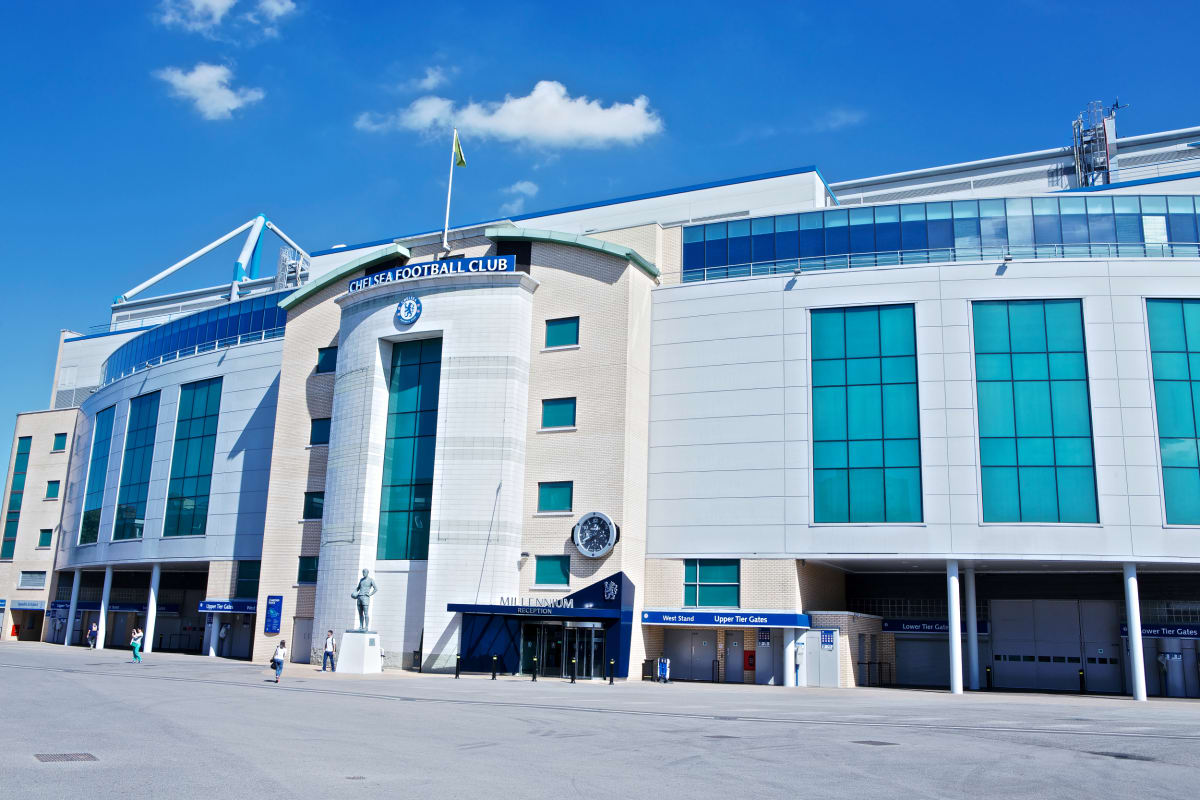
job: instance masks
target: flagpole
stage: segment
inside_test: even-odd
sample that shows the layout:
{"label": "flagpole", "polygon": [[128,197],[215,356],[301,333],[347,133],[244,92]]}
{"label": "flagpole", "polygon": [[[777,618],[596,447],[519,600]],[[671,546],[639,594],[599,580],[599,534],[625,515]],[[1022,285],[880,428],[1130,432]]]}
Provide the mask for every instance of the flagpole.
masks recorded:
{"label": "flagpole", "polygon": [[448,238],[448,231],[450,204],[453,178],[455,163],[455,152],[454,143],[457,138],[457,129],[453,129],[450,166],[444,226],[443,235],[443,246],[446,251],[449,251]]}

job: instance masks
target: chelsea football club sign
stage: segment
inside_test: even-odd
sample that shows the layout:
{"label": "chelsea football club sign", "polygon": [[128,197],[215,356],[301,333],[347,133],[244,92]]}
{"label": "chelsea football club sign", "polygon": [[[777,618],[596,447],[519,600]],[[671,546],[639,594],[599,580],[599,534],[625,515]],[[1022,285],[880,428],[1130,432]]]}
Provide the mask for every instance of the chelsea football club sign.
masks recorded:
{"label": "chelsea football club sign", "polygon": [[516,271],[516,258],[512,255],[504,255],[465,259],[453,259],[411,264],[394,267],[384,271],[351,280],[348,284],[348,292],[353,293],[382,284],[433,277],[475,274],[502,273],[511,273]]}
{"label": "chelsea football club sign", "polygon": [[397,321],[406,325],[414,323],[420,316],[422,309],[422,304],[416,296],[408,295],[398,304],[395,315]]}

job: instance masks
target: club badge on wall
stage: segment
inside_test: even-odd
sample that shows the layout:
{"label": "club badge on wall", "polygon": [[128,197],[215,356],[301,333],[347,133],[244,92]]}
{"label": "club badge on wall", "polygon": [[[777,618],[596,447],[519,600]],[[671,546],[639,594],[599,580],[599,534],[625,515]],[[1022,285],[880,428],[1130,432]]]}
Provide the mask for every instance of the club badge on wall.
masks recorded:
{"label": "club badge on wall", "polygon": [[591,558],[600,558],[611,552],[619,538],[619,528],[608,516],[600,512],[589,512],[582,517],[574,527],[573,536],[576,547],[582,555]]}
{"label": "club badge on wall", "polygon": [[410,295],[403,298],[398,305],[396,310],[395,317],[399,323],[407,325],[414,323],[420,317],[422,310],[422,305],[420,300],[414,296]]}

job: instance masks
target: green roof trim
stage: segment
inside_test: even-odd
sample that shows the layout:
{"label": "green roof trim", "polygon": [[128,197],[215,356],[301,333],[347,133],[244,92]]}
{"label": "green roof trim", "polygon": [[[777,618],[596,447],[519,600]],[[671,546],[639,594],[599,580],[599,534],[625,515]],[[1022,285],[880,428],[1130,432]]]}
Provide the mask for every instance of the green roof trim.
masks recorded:
{"label": "green roof trim", "polygon": [[278,305],[287,310],[330,285],[374,264],[382,260],[399,255],[407,259],[412,258],[409,249],[395,243],[391,243],[350,261],[309,282],[284,298]]}
{"label": "green roof trim", "polygon": [[615,256],[633,263],[649,276],[657,280],[661,274],[654,264],[648,261],[632,248],[604,241],[597,238],[553,231],[505,226],[485,228],[484,236],[494,241],[525,241],[557,244],[582,248]]}

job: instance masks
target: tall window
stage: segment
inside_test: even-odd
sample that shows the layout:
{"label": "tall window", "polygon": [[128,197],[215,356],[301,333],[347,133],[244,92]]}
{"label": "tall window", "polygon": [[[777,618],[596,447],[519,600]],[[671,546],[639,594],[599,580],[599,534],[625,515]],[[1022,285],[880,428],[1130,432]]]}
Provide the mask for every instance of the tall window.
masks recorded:
{"label": "tall window", "polygon": [[47,481],[45,499],[56,499],[59,497],[60,487],[60,481],[57,480]]}
{"label": "tall window", "polygon": [[328,445],[330,438],[331,418],[312,418],[310,426],[310,445]]}
{"label": "tall window", "polygon": [[684,607],[738,607],[740,603],[740,561],[736,559],[690,559],[685,561],[684,592]]}
{"label": "tall window", "polygon": [[1200,462],[1198,458],[1200,399],[1200,301],[1150,299],[1147,303],[1155,397],[1167,522],[1171,524],[1200,525]]}
{"label": "tall window", "polygon": [[317,492],[304,492],[303,515],[303,519],[308,520],[312,520],[321,519],[323,515],[324,491]]}
{"label": "tall window", "polygon": [[154,392],[133,399],[130,403],[129,414],[113,533],[113,540],[142,538],[158,417],[160,393]]}
{"label": "tall window", "polygon": [[1082,309],[1080,300],[1024,300],[974,302],[973,311],[984,522],[1096,523],[1098,519]]}
{"label": "tall window", "polygon": [[205,535],[219,412],[222,378],[215,378],[181,386],[178,417],[171,467],[163,536]]}
{"label": "tall window", "polygon": [[377,547],[377,559],[427,559],[439,391],[442,340],[438,338],[397,343],[393,345],[389,383],[389,410],[384,457],[383,481]]}
{"label": "tall window", "polygon": [[39,549],[51,547],[53,534],[53,529],[41,529],[39,532],[38,547]]}
{"label": "tall window", "polygon": [[317,583],[319,557],[315,556],[299,556],[297,583],[302,584],[313,584]]}
{"label": "tall window", "polygon": [[65,450],[67,441],[68,434],[64,432],[65,433],[55,433],[53,437],[52,452],[60,452]]}
{"label": "tall window", "polygon": [[922,516],[919,427],[914,316],[912,304],[814,310],[811,317],[814,521],[818,523],[870,522],[881,523],[921,522]]}
{"label": "tall window", "polygon": [[109,407],[97,413],[94,422],[92,449],[88,472],[79,539],[79,544],[88,544],[97,542],[103,503],[114,417],[114,407]]}
{"label": "tall window", "polygon": [[236,562],[236,569],[235,598],[256,598],[258,594],[259,582],[261,567],[261,561],[251,560]]}
{"label": "tall window", "polygon": [[18,438],[8,506],[0,547],[0,559],[12,559],[14,553],[27,470],[32,438],[27,436]]}

